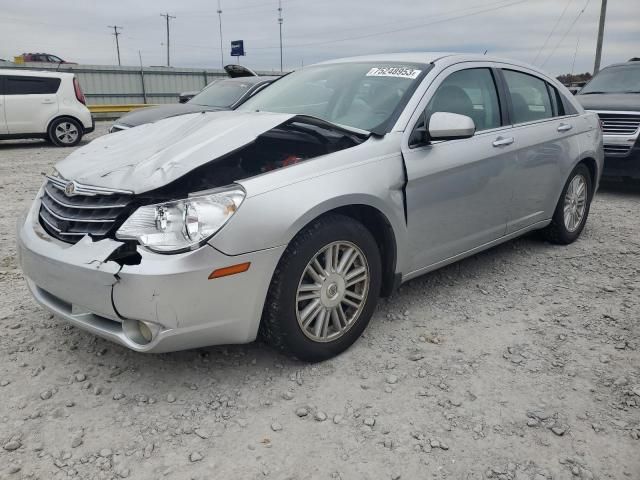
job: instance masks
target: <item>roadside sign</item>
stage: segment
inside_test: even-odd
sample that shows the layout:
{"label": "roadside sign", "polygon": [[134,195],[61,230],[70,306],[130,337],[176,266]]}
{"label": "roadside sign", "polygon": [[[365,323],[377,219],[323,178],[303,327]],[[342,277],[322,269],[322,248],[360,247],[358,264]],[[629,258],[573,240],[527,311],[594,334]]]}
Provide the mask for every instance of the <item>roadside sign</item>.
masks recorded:
{"label": "roadside sign", "polygon": [[237,40],[235,41],[231,41],[231,56],[235,56],[237,57],[241,56],[245,56],[244,45],[244,44],[243,40]]}

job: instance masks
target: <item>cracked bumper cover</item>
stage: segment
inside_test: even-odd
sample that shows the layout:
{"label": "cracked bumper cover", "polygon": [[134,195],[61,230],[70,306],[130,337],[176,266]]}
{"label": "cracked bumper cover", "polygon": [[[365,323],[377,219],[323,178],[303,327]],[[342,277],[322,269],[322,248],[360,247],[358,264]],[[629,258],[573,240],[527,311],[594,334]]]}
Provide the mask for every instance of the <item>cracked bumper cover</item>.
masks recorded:
{"label": "cracked bumper cover", "polygon": [[[161,255],[139,248],[142,259],[139,265],[121,265],[106,258],[123,243],[115,240],[106,239],[95,242],[87,236],[72,246],[49,236],[37,221],[38,200],[30,211],[18,221],[17,237],[19,261],[29,287],[36,300],[55,315],[95,334],[140,352],[166,352],[213,345],[251,342],[256,336],[268,286],[284,246],[230,257],[208,245],[191,252],[173,255]],[[128,319],[146,321],[160,326],[159,332],[148,345],[139,345],[123,334],[122,322]],[[212,270],[244,262],[252,262],[248,272],[212,280],[207,279]]]}

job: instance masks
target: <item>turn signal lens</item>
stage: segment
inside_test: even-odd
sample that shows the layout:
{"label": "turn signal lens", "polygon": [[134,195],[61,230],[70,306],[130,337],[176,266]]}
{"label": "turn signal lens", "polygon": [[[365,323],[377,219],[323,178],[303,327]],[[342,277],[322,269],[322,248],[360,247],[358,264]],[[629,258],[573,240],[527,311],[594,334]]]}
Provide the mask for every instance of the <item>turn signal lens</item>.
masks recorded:
{"label": "turn signal lens", "polygon": [[248,270],[251,264],[250,262],[235,265],[214,270],[209,276],[208,279],[213,279],[232,275],[244,272]]}

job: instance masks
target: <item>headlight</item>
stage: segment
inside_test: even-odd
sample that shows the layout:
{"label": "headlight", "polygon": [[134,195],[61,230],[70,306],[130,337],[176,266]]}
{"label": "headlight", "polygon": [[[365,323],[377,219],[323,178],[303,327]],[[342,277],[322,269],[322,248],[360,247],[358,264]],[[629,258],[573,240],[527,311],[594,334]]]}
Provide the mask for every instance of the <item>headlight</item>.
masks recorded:
{"label": "headlight", "polygon": [[139,207],[124,223],[116,233],[116,238],[124,240],[135,240],[151,250],[162,253],[174,253],[198,248],[224,226],[237,210],[245,197],[245,192],[240,186],[229,189],[220,189],[192,194],[186,199]]}

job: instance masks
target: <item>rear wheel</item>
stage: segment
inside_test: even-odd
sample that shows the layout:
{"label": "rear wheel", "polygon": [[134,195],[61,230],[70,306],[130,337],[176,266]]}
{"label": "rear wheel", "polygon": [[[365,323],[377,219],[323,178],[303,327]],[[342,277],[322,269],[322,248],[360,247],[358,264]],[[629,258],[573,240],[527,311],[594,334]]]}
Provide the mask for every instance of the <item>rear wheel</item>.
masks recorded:
{"label": "rear wheel", "polygon": [[569,244],[575,241],[580,235],[586,223],[592,197],[592,182],[590,170],[583,164],[579,164],[572,171],[565,185],[555,210],[551,224],[542,231],[546,239],[556,244]]}
{"label": "rear wheel", "polygon": [[261,334],[271,345],[288,352],[305,361],[320,361],[339,354],[356,341],[369,322],[377,303],[381,284],[381,259],[376,243],[370,232],[360,223],[342,215],[328,215],[315,221],[296,236],[287,248],[277,268],[269,290],[261,325]]}
{"label": "rear wheel", "polygon": [[67,147],[75,146],[81,141],[83,134],[83,129],[81,124],[77,120],[70,118],[60,118],[54,120],[50,125],[48,131],[48,139],[54,144],[58,146]]}

